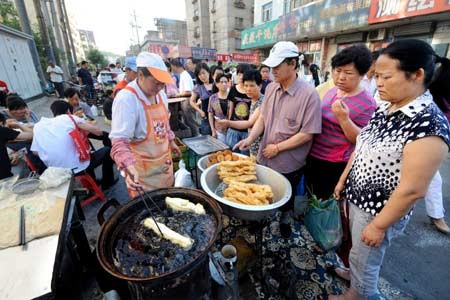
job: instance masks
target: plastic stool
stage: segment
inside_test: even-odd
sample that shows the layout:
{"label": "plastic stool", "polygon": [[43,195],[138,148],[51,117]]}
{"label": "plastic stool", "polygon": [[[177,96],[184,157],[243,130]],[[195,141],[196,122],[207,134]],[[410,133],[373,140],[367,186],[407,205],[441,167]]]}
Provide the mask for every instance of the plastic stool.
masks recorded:
{"label": "plastic stool", "polygon": [[94,194],[81,202],[81,206],[83,207],[89,204],[98,198],[102,201],[106,201],[107,199],[105,195],[95,181],[89,174],[85,173],[86,174],[80,174],[75,176],[75,179],[79,180],[83,186],[83,187],[87,189],[91,192]]}

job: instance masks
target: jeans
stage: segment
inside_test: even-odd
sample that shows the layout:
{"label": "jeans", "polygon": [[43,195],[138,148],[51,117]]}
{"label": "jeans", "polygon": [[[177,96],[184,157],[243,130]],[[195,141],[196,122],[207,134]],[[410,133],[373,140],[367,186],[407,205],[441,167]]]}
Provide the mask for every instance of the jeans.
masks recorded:
{"label": "jeans", "polygon": [[279,209],[283,212],[287,212],[292,211],[294,210],[294,206],[295,198],[297,187],[303,175],[304,171],[304,167],[290,173],[281,174],[283,175],[287,178],[291,185],[292,191],[292,192],[290,199]]}
{"label": "jeans", "polygon": [[372,300],[381,299],[381,295],[378,290],[378,282],[380,269],[382,264],[385,252],[392,239],[402,233],[410,219],[402,219],[398,221],[386,230],[384,238],[380,246],[376,247],[367,246],[361,239],[362,231],[375,217],[370,214],[365,212],[354,204],[350,202],[350,211],[349,215],[350,221],[350,228],[352,239],[352,246],[349,257],[350,263],[350,269],[351,285],[362,297],[362,299]]}
{"label": "jeans", "polygon": [[[226,143],[231,149],[240,141],[247,138],[248,136],[248,132],[246,131],[239,131],[232,128],[230,128],[227,130],[226,139]],[[236,148],[236,152],[239,152],[245,155],[249,155],[249,151],[244,151],[237,149]]]}
{"label": "jeans", "polygon": [[200,134],[203,135],[211,135],[212,133],[210,126],[209,121],[208,119],[202,119],[200,129]]}
{"label": "jeans", "polygon": [[196,136],[198,136],[199,132],[199,127],[196,121],[195,120],[195,113],[191,106],[190,105],[189,100],[186,100],[181,102],[181,108],[183,115],[184,122],[191,130],[191,135],[195,137]]}
{"label": "jeans", "polygon": [[95,98],[94,87],[95,86],[87,84],[85,87],[85,90],[87,94],[88,99],[93,99]]}

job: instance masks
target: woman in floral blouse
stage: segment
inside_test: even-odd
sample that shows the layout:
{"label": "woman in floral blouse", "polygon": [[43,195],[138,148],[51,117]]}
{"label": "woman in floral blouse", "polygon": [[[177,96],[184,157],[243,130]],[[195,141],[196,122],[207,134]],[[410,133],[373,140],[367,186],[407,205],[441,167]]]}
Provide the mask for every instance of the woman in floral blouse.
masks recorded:
{"label": "woman in floral blouse", "polygon": [[[448,121],[433,100],[433,95],[427,90],[432,82],[435,65],[448,59],[438,57],[429,44],[419,40],[401,40],[393,43],[383,50],[376,63],[375,73],[377,80],[377,86],[381,99],[387,101],[376,110],[368,125],[363,129],[358,137],[355,150],[335,189],[335,196],[339,197],[342,193],[350,204],[350,227],[353,245],[350,254],[350,270],[351,286],[343,296],[330,296],[329,299],[382,299],[377,287],[379,275],[385,251],[393,238],[402,233],[409,219],[415,203],[425,195],[430,182],[449,150],[450,142],[450,131]],[[450,69],[442,67],[441,72],[450,73]]]}

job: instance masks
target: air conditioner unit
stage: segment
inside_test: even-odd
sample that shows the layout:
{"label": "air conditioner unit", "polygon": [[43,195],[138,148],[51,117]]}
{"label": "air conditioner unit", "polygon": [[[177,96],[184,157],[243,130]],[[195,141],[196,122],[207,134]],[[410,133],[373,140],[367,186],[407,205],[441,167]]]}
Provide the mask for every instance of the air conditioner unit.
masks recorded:
{"label": "air conditioner unit", "polygon": [[369,32],[367,37],[368,41],[374,41],[383,40],[385,37],[386,33],[386,29],[384,28],[376,30],[374,30]]}

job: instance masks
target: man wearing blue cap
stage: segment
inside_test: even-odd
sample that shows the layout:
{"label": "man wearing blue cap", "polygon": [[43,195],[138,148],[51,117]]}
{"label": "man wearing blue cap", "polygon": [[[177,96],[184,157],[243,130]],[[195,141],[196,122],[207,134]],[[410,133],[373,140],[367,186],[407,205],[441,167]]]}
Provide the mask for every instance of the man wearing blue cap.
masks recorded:
{"label": "man wearing blue cap", "polygon": [[119,91],[127,86],[127,84],[135,79],[137,75],[137,68],[136,59],[135,55],[130,57],[126,57],[125,60],[125,74],[126,72],[125,78],[121,81],[114,87],[113,93],[114,97]]}

